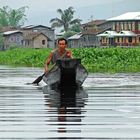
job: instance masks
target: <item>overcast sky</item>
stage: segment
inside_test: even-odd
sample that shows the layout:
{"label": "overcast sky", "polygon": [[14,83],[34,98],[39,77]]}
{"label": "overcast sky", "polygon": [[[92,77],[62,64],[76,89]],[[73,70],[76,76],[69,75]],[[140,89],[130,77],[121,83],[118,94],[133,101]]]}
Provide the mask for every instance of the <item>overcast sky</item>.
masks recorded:
{"label": "overcast sky", "polygon": [[123,14],[123,12],[133,11],[135,10],[140,11],[140,0],[0,0],[0,7],[7,6],[11,7],[9,8],[17,9],[23,6],[27,6],[30,8],[26,10],[26,13],[28,21],[26,22],[27,26],[29,24],[46,24],[48,27],[50,23],[49,24],[50,19],[57,17],[59,17],[59,14],[55,11],[58,9],[65,9],[69,7],[70,6],[74,7],[75,11],[76,11],[75,14],[76,18],[80,18],[85,22],[92,17],[95,19],[102,18],[107,19],[105,18],[109,18],[114,15],[115,16],[119,14]]}
{"label": "overcast sky", "polygon": [[67,7],[71,6],[76,7],[80,7],[92,5],[94,6],[95,5],[103,4],[107,3],[111,3],[121,1],[123,0],[0,0],[0,5],[1,7],[7,5],[14,8],[18,8],[26,5],[30,7],[30,9],[34,11],[34,10],[38,10],[40,11],[44,9],[50,10],[51,11],[55,10],[59,8],[64,9]]}

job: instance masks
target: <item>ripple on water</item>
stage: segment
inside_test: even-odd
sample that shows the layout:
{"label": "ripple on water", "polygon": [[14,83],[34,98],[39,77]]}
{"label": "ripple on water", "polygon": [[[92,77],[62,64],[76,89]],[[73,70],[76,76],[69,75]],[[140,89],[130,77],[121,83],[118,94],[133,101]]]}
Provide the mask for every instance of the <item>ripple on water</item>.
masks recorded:
{"label": "ripple on water", "polygon": [[69,89],[65,91],[59,91],[53,90],[48,86],[43,86],[46,85],[42,82],[38,85],[27,85],[26,83],[33,81],[40,74],[42,70],[33,68],[12,68],[2,66],[4,67],[0,67],[0,136],[0,140],[30,140],[67,139],[71,140],[76,139],[82,139],[89,140],[93,139],[112,140],[131,140],[140,139],[140,112],[140,79],[140,74],[117,74],[113,75],[103,74],[90,74],[83,85],[83,88],[76,91]]}

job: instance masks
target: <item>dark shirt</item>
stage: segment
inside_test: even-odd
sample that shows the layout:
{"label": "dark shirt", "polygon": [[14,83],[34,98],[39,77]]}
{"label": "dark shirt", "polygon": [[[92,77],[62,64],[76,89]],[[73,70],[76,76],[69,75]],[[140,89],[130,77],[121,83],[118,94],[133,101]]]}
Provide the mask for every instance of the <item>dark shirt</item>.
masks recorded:
{"label": "dark shirt", "polygon": [[55,50],[52,52],[52,60],[51,61],[53,64],[56,63],[57,59],[62,58],[71,58],[71,55],[68,54],[71,53],[69,50],[65,50],[64,54],[62,55],[60,55],[59,51],[57,50],[59,49]]}

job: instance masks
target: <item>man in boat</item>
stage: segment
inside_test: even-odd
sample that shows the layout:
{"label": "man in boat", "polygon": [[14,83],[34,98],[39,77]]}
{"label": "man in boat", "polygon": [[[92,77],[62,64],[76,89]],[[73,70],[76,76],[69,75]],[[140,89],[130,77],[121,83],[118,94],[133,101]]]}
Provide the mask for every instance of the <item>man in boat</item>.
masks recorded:
{"label": "man in boat", "polygon": [[48,71],[48,67],[50,63],[55,64],[57,60],[57,59],[62,58],[72,58],[72,52],[70,50],[66,49],[68,45],[68,43],[66,39],[64,38],[59,38],[57,42],[57,44],[58,48],[52,51],[47,59],[45,63],[45,70],[46,74]]}

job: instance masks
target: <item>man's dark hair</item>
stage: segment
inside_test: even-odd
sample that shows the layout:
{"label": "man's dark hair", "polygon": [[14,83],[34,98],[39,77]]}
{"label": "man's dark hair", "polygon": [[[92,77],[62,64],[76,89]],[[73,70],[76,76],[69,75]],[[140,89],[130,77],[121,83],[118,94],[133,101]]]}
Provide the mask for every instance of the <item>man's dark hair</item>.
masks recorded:
{"label": "man's dark hair", "polygon": [[68,43],[68,41],[64,38],[59,38],[57,42],[59,43],[60,41],[64,40],[67,45]]}

